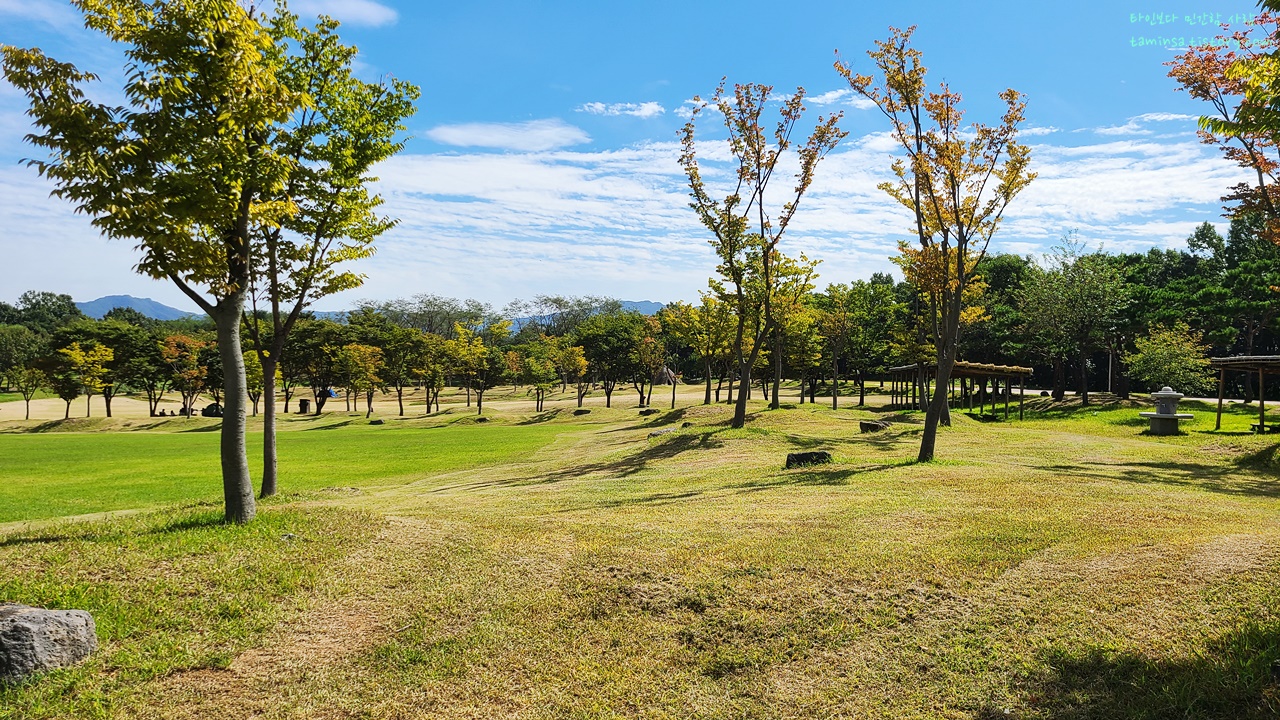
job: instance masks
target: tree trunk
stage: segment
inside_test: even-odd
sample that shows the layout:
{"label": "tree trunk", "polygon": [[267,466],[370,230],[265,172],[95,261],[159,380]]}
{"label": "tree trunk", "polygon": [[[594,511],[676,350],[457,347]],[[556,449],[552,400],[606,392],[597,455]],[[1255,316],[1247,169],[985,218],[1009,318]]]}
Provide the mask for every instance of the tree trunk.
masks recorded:
{"label": "tree trunk", "polygon": [[718,405],[721,401],[721,395],[724,382],[724,374],[719,375],[715,390],[715,401]]}
{"label": "tree trunk", "polygon": [[277,469],[278,465],[276,448],[277,438],[275,401],[277,360],[270,356],[261,358],[264,375],[264,383],[262,396],[265,401],[263,429],[263,475],[259,494],[261,498],[273,497],[277,492]]}
{"label": "tree trunk", "polygon": [[710,405],[712,401],[712,367],[709,359],[705,361],[706,380],[705,382],[704,405]]}
{"label": "tree trunk", "polygon": [[[366,415],[366,419],[372,415],[372,404],[374,397],[374,391],[369,389],[366,393],[366,404],[367,410]],[[401,414],[403,414],[403,410],[401,408]]]}
{"label": "tree trunk", "polygon": [[248,466],[245,439],[246,414],[245,409],[246,383],[240,335],[240,323],[243,305],[243,295],[235,294],[221,300],[216,307],[213,317],[217,331],[217,344],[223,367],[225,398],[221,423],[221,458],[225,505],[225,517],[228,522],[247,523],[256,515],[255,497]]}
{"label": "tree trunk", "polygon": [[471,388],[468,382],[465,386],[467,401],[467,407],[471,407]]}
{"label": "tree trunk", "polygon": [[859,400],[858,407],[865,407],[865,396],[866,392],[865,383],[865,370],[858,370],[859,396]]}
{"label": "tree trunk", "polygon": [[838,409],[838,366],[837,362],[833,361],[832,370],[832,386],[831,390],[832,406],[833,410]]}
{"label": "tree trunk", "polygon": [[30,420],[30,399],[25,399],[25,404],[26,408],[25,413],[25,420]]}
{"label": "tree trunk", "polygon": [[781,345],[781,331],[775,328],[774,339],[774,367],[772,387],[772,394],[770,407],[775,410],[780,408],[780,397],[779,399],[783,362],[783,355]]}
{"label": "tree trunk", "polygon": [[1055,402],[1061,402],[1065,396],[1065,373],[1064,364],[1061,357],[1055,357],[1053,363],[1053,372],[1054,372],[1052,396]]}
{"label": "tree trunk", "polygon": [[483,391],[477,389],[476,394],[476,398],[477,414],[482,416],[483,408],[482,404],[483,400]]}
{"label": "tree trunk", "polygon": [[742,428],[745,424],[746,407],[749,396],[749,391],[751,383],[751,370],[754,366],[759,354],[762,343],[760,342],[767,333],[767,326],[764,331],[758,334],[749,358],[740,368],[739,379],[739,389],[734,416],[730,426],[735,429]]}
{"label": "tree trunk", "polygon": [[677,380],[673,374],[672,379],[672,388],[671,409],[675,409],[676,404],[677,386]]}
{"label": "tree trunk", "polygon": [[66,407],[64,415],[64,420],[69,420],[69,412],[71,404],[70,400],[66,401]]}
{"label": "tree trunk", "polygon": [[115,393],[114,389],[104,389],[103,394],[105,406],[106,417],[111,418],[112,414],[111,404]]}
{"label": "tree trunk", "polygon": [[404,416],[405,412],[404,410],[403,395],[403,386],[397,385],[396,389],[397,393],[397,397],[399,409],[399,416]]}
{"label": "tree trunk", "polygon": [[92,394],[86,394],[86,418],[91,417],[91,402]]}
{"label": "tree trunk", "polygon": [[[917,462],[931,462],[935,455],[937,431],[939,425],[945,414],[949,420],[946,392],[935,392],[928,400],[925,421],[925,426],[922,435],[921,446]],[[954,366],[953,354],[940,352],[938,360],[937,381],[937,387],[944,388],[950,381],[950,376]],[[925,388],[921,386],[921,404],[925,404]]]}

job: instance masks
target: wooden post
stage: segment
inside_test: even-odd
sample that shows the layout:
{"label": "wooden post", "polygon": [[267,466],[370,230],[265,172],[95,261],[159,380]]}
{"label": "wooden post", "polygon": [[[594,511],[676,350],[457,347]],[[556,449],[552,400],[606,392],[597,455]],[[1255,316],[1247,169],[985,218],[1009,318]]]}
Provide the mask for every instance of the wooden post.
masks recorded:
{"label": "wooden post", "polygon": [[1025,384],[1026,376],[1022,375],[1020,378],[1020,390],[1019,413],[1019,420],[1023,420],[1023,406],[1025,399]]}
{"label": "wooden post", "polygon": [[1220,430],[1224,398],[1225,378],[1225,367],[1220,367],[1219,376],[1218,398],[1215,431]]}
{"label": "wooden post", "polygon": [[1004,407],[1004,417],[1006,421],[1009,416],[1009,409],[1010,397],[1009,399],[1011,384],[1011,377],[1006,377],[1005,380]]}
{"label": "wooden post", "polygon": [[1265,376],[1263,371],[1260,367],[1258,372],[1259,384],[1258,392],[1259,402],[1259,413],[1258,434],[1266,434],[1265,417],[1265,390],[1264,386]]}

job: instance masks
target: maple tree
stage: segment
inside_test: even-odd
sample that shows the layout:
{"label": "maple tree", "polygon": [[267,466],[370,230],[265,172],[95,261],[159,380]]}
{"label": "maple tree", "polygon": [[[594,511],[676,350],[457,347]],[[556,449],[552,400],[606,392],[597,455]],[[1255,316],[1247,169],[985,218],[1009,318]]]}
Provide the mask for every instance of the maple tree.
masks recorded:
{"label": "maple tree", "polygon": [[1209,103],[1212,112],[1201,117],[1198,135],[1203,143],[1218,146],[1226,158],[1252,173],[1253,181],[1236,184],[1223,199],[1229,206],[1229,214],[1234,218],[1256,214],[1266,218],[1265,235],[1273,242],[1280,242],[1280,190],[1276,185],[1280,162],[1280,72],[1280,18],[1273,12],[1280,3],[1264,3],[1270,9],[1259,14],[1244,28],[1219,35],[1215,42],[1191,47],[1168,63],[1169,74],[1190,97]]}
{"label": "maple tree", "polygon": [[[857,73],[852,65],[838,59],[834,66],[856,94],[872,102],[890,123],[892,137],[903,155],[892,163],[893,180],[878,186],[911,213],[919,247],[907,261],[927,284],[933,307],[931,327],[937,360],[937,388],[947,387],[954,366],[964,317],[966,292],[1009,204],[1036,176],[1029,171],[1030,149],[1016,140],[1026,107],[1021,94],[1012,88],[999,93],[1006,109],[997,125],[965,124],[960,95],[945,82],[930,92],[920,52],[911,46],[914,27],[903,30],[891,27],[890,36],[868,54],[880,78]],[[918,459],[923,463],[934,458],[938,425],[947,411],[946,393],[934,393],[928,404]]]}
{"label": "maple tree", "polygon": [[[772,85],[738,84],[729,96],[722,81],[709,102],[695,96],[691,116],[682,131],[680,163],[689,179],[691,206],[714,237],[709,241],[719,258],[718,273],[733,287],[723,296],[732,303],[738,321],[733,342],[739,389],[731,427],[740,428],[745,424],[747,399],[752,373],[765,339],[772,335],[776,321],[774,303],[781,253],[778,246],[799,208],[800,201],[813,182],[817,165],[848,134],[838,128],[841,113],[819,119],[805,142],[798,146],[792,137],[804,113],[805,90],[799,87],[793,95],[781,98],[777,121],[771,133],[764,118],[765,110],[774,102]],[[728,147],[735,162],[733,189],[721,200],[715,198],[703,178],[696,138],[697,122],[708,106],[715,106],[728,133]],[[776,170],[793,151],[798,165],[791,190],[784,191],[785,203],[770,206],[770,185]]]}

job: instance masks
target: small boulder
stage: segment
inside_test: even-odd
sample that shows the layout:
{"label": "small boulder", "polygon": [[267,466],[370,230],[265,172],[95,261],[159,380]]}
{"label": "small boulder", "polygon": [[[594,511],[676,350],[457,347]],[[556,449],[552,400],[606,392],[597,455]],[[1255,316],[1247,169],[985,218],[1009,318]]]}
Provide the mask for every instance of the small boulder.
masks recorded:
{"label": "small boulder", "polygon": [[486,423],[490,421],[489,417],[482,416],[478,416],[474,419],[476,423]]}
{"label": "small boulder", "polygon": [[661,410],[654,408],[649,408],[640,410],[639,415],[644,416],[648,416],[660,413]]}
{"label": "small boulder", "polygon": [[871,420],[860,421],[860,427],[861,433],[870,433],[882,431],[887,429],[890,427],[890,423],[885,421]]}
{"label": "small boulder", "polygon": [[826,451],[812,451],[808,452],[791,453],[787,454],[786,469],[819,464],[826,464],[832,462],[832,457],[830,453]]}
{"label": "small boulder", "polygon": [[96,627],[93,618],[88,612],[80,610],[50,610],[3,602],[0,606],[0,680],[20,680],[33,674],[70,666],[81,662],[97,649]]}
{"label": "small boulder", "polygon": [[580,408],[573,411],[573,415],[578,416],[589,414],[591,411],[588,409]]}
{"label": "small boulder", "polygon": [[679,428],[663,428],[665,429],[656,430],[649,433],[648,436],[650,438],[659,437],[668,434],[676,432]]}
{"label": "small boulder", "polygon": [[383,419],[372,419],[374,420],[370,420],[369,424],[372,425],[382,425],[386,423]]}
{"label": "small boulder", "polygon": [[693,422],[686,421],[681,424],[680,428],[688,428],[693,426]]}

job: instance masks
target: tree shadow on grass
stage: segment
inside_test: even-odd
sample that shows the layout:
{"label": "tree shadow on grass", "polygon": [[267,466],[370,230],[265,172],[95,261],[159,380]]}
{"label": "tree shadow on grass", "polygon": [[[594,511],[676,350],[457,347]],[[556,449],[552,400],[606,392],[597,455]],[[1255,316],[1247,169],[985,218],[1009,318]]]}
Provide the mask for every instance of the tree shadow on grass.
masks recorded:
{"label": "tree shadow on grass", "polygon": [[[609,430],[604,432],[614,433],[648,429],[650,430],[681,421],[686,415],[689,408],[685,407],[647,416],[636,424]],[[709,425],[710,426],[727,424],[727,420]]]}
{"label": "tree shadow on grass", "polygon": [[[1038,466],[1037,469],[1103,480],[1120,481],[1141,484],[1157,484],[1196,489],[1223,494],[1264,497],[1280,497],[1280,480],[1242,476],[1241,470],[1249,469],[1250,455],[1230,465],[1214,465],[1191,462],[1165,461],[1111,463],[1092,461],[1068,464]],[[1270,448],[1273,457],[1276,448]]]}
{"label": "tree shadow on grass", "polygon": [[560,416],[565,411],[562,407],[538,413],[515,424],[519,426],[524,426],[540,424],[553,420]]}
{"label": "tree shadow on grass", "polygon": [[852,477],[918,464],[915,459],[905,459],[900,461],[850,467],[834,466],[811,466],[781,473],[760,480],[748,481],[727,486],[727,488],[743,493],[762,491],[784,486],[834,486],[847,485]]}
{"label": "tree shadow on grass", "polygon": [[712,450],[723,447],[723,441],[713,437],[714,433],[701,433],[672,434],[636,452],[620,457],[594,462],[574,465],[551,471],[543,471],[532,475],[493,479],[441,486],[429,491],[434,494],[438,493],[477,490],[496,487],[517,487],[550,484],[592,475],[601,475],[620,478],[634,475],[643,471],[653,462],[670,459],[688,451],[701,449]]}
{"label": "tree shadow on grass", "polygon": [[[1041,652],[1040,661],[1047,670],[1023,683],[1018,692],[1035,708],[1034,717],[1073,718],[1132,718],[1140,720],[1171,718],[1274,718],[1280,715],[1280,627],[1252,623],[1201,643],[1189,658],[1174,660],[1157,659],[1131,652],[1117,652],[1096,648],[1077,653],[1055,648]],[[977,717],[986,719],[1018,717],[1022,714],[988,706],[977,713]]]}
{"label": "tree shadow on grass", "polygon": [[306,428],[302,431],[317,431],[334,430],[354,424],[356,420],[346,420],[335,423]]}
{"label": "tree shadow on grass", "polygon": [[225,519],[221,511],[205,510],[183,517],[176,518],[162,525],[135,532],[130,532],[117,527],[97,522],[77,522],[60,528],[55,532],[49,532],[38,534],[28,534],[18,531],[6,537],[0,537],[0,548],[18,546],[49,544],[72,541],[97,542],[116,539],[127,536],[132,537],[168,534],[225,525]]}

